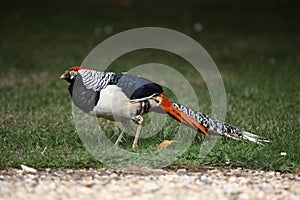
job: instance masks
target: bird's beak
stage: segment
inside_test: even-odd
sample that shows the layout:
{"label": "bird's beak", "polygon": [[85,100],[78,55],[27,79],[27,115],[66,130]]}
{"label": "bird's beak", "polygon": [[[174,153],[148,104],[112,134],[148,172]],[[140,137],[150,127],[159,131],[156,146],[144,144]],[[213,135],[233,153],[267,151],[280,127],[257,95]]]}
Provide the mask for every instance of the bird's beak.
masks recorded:
{"label": "bird's beak", "polygon": [[66,73],[65,73],[61,75],[60,78],[60,79],[65,80],[68,78],[68,74]]}

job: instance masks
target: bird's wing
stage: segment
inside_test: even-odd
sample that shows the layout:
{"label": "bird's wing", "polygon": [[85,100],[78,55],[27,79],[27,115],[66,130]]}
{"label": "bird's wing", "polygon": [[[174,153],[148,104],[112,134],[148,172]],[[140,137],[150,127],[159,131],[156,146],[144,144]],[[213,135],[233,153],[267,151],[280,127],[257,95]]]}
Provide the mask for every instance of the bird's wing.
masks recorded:
{"label": "bird's wing", "polygon": [[135,101],[141,101],[146,100],[156,95],[160,94],[164,91],[163,90],[161,86],[147,79],[131,74],[123,74],[121,78],[118,81],[116,85],[121,88],[124,93],[130,100]]}

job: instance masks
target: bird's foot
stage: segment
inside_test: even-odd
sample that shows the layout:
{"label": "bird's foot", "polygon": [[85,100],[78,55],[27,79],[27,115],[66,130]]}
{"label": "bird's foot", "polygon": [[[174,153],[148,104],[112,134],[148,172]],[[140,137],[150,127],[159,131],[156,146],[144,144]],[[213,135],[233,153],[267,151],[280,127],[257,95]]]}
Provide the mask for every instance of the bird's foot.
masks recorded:
{"label": "bird's foot", "polygon": [[132,149],[134,150],[138,148],[138,144],[136,143],[135,145],[133,142]]}

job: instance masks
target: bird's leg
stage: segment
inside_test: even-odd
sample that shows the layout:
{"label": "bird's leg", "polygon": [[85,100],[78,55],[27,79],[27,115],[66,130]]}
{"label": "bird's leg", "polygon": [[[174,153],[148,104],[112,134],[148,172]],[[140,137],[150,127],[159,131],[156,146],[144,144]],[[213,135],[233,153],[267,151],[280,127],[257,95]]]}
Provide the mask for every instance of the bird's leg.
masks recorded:
{"label": "bird's leg", "polygon": [[128,127],[129,125],[129,121],[127,122],[122,122],[123,128],[121,133],[115,143],[114,146],[118,146],[122,139],[124,135],[125,131]]}
{"label": "bird's leg", "polygon": [[138,141],[142,126],[143,118],[142,116],[138,115],[139,116],[135,116],[133,119],[133,121],[135,121],[137,125],[136,133],[135,136],[134,141],[132,147],[134,149],[136,149],[138,146]]}

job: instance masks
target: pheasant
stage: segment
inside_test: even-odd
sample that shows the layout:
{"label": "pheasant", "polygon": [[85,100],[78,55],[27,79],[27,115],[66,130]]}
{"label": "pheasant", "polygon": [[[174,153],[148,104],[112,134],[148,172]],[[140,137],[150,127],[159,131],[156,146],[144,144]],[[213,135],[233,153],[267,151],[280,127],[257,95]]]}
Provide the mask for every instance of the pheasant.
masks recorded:
{"label": "pheasant", "polygon": [[[143,122],[143,115],[150,112],[166,113],[181,123],[194,129],[198,132],[207,136],[211,134],[219,135],[238,140],[245,140],[261,144],[269,141],[260,139],[257,135],[247,132],[212,118],[200,112],[191,109],[177,103],[173,102],[166,97],[163,89],[160,85],[142,77],[132,74],[125,74],[114,72],[100,72],[81,66],[75,66],[68,69],[62,74],[60,78],[67,81],[70,84],[68,89],[74,105],[84,112],[97,117],[115,121],[119,121],[127,125],[132,119],[137,125],[137,127],[132,148],[137,148]],[[124,128],[115,143],[116,147],[120,143],[124,135],[125,128]]]}

